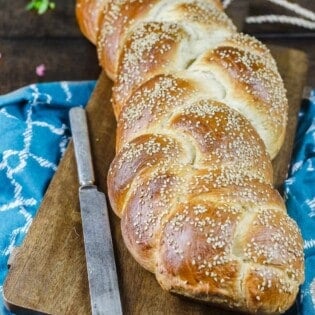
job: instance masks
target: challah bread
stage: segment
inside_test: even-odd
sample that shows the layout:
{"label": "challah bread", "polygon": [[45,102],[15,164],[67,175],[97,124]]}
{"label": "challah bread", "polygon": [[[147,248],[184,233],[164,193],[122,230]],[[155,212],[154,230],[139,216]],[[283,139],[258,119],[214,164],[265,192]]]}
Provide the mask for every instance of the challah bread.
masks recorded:
{"label": "challah bread", "polygon": [[142,266],[155,274],[158,281],[164,289],[196,299],[247,312],[282,313],[292,305],[304,276],[303,243],[296,223],[288,217],[283,200],[272,186],[272,170],[271,159],[275,157],[283,142],[287,117],[287,102],[283,85],[274,60],[265,46],[250,36],[238,33],[233,24],[223,11],[219,1],[211,0],[141,0],[77,0],[77,17],[82,32],[96,45],[100,63],[113,82],[113,106],[117,121],[116,156],[111,165],[108,176],[108,192],[112,208],[121,219],[122,234],[128,250]]}

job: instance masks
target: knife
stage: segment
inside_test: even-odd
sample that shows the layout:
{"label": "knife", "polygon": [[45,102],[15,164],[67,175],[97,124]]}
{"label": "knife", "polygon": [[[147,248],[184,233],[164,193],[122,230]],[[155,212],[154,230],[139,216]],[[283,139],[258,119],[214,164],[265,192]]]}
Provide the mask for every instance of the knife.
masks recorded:
{"label": "knife", "polygon": [[87,122],[85,110],[79,107],[76,107],[69,110],[70,125],[71,127],[80,186],[79,189],[79,195],[81,214],[88,279],[92,313],[93,315],[112,314],[117,315],[122,314],[122,309],[115,261],[107,207],[105,195],[97,189],[94,183],[95,181],[89,139]]}

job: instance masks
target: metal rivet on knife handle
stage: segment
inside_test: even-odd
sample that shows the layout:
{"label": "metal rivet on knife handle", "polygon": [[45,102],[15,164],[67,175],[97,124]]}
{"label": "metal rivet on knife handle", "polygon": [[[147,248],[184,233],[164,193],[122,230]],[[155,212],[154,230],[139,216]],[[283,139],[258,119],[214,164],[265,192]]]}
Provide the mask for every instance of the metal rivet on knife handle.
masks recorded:
{"label": "metal rivet on knife handle", "polygon": [[122,308],[118,282],[117,271],[115,261],[106,200],[104,193],[98,191],[96,186],[92,184],[94,181],[93,168],[86,119],[84,110],[80,108],[75,108],[70,110],[70,120],[80,181],[81,185],[79,189],[79,194],[82,224],[84,240],[85,252],[92,312],[93,315],[118,315],[122,314]]}

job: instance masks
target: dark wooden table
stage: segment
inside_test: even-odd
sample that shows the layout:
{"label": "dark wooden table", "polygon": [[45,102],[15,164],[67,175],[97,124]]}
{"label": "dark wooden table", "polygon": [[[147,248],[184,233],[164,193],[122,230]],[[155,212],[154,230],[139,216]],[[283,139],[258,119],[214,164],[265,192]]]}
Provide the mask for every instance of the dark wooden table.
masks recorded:
{"label": "dark wooden table", "polygon": [[[77,25],[74,14],[75,6],[75,0],[69,1],[57,0],[55,9],[39,16],[36,12],[26,11],[25,6],[30,1],[26,0],[13,1],[0,0],[0,51],[1,55],[0,64],[0,95],[22,86],[37,82],[42,82],[66,80],[82,80],[97,79],[101,71],[98,65],[95,48],[81,34]],[[38,77],[35,72],[36,66],[44,64],[46,69],[44,77]]]}
{"label": "dark wooden table", "polygon": [[[26,11],[25,7],[29,0],[10,1],[0,0],[0,95],[17,88],[34,82],[64,80],[76,80],[97,79],[101,71],[98,65],[95,48],[81,35],[76,22],[74,12],[75,0],[70,1],[56,0],[56,7],[53,11],[49,11],[43,15],[39,15],[34,12]],[[315,86],[315,30],[311,37],[303,37],[304,30],[286,26],[272,25],[244,25],[245,32],[252,32],[261,36],[264,42],[301,49],[307,52],[310,58],[310,68],[308,81],[309,85]],[[255,15],[272,11],[278,13],[291,14],[263,0],[250,1],[249,13]],[[238,22],[243,20],[247,0],[234,0],[229,11],[234,20]],[[279,31],[283,33],[291,32],[300,33],[302,37],[290,39],[288,37],[272,39],[265,35]],[[37,77],[35,70],[38,64],[45,64],[46,70],[44,77]],[[315,1],[299,0],[297,2],[315,12]],[[311,32],[306,33],[310,36]]]}
{"label": "dark wooden table", "polygon": [[[315,30],[308,30],[294,26],[275,24],[245,24],[243,30],[248,33],[255,34],[260,40],[266,44],[273,44],[281,46],[299,49],[307,53],[309,58],[309,67],[307,85],[310,86],[315,87]],[[265,0],[256,0],[254,1],[250,1],[248,15],[253,16],[265,14],[273,14],[294,16],[299,17],[291,12],[269,2]],[[303,0],[292,0],[290,2],[299,4],[301,6],[315,12],[315,1]],[[239,0],[233,0],[237,2]]]}

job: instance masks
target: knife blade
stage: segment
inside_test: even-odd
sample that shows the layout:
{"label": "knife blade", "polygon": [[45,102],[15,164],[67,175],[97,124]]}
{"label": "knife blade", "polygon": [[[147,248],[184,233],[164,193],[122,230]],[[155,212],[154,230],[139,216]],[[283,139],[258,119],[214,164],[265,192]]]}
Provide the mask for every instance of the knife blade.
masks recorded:
{"label": "knife blade", "polygon": [[104,193],[98,191],[95,181],[91,153],[86,115],[85,110],[79,107],[74,107],[69,112],[70,124],[71,128],[79,179],[79,196],[85,251],[92,315],[113,314],[122,314],[122,307],[119,289],[116,264],[115,262],[114,253],[106,200]]}

